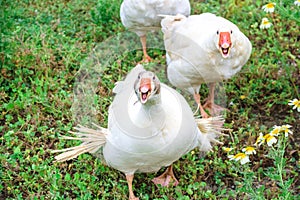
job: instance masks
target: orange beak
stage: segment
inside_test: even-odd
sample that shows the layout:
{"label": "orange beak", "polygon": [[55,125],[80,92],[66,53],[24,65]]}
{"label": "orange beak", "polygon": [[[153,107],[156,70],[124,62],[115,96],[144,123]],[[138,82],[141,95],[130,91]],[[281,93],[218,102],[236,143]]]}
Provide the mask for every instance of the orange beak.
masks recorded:
{"label": "orange beak", "polygon": [[142,78],[140,81],[140,86],[139,90],[140,94],[140,99],[142,104],[146,103],[151,93],[151,79],[149,78]]}
{"label": "orange beak", "polygon": [[223,58],[227,58],[229,55],[232,44],[231,39],[231,34],[228,32],[220,32],[219,37],[219,49],[223,57]]}

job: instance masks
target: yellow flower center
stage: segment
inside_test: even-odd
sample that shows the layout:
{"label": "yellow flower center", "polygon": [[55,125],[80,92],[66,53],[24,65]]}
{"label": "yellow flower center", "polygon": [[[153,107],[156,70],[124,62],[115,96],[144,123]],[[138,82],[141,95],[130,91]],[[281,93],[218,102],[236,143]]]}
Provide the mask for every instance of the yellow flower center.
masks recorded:
{"label": "yellow flower center", "polygon": [[268,25],[270,23],[268,19],[267,18],[263,18],[262,23],[264,25]]}
{"label": "yellow flower center", "polygon": [[280,131],[280,129],[278,128],[276,128],[271,131],[271,135],[277,135]]}
{"label": "yellow flower center", "polygon": [[267,134],[263,137],[268,141],[269,141],[273,138],[275,137],[269,134]]}
{"label": "yellow flower center", "polygon": [[266,6],[266,8],[271,9],[275,7],[275,4],[273,3],[268,3]]}
{"label": "yellow flower center", "polygon": [[233,148],[224,147],[224,151],[227,152],[231,151],[232,149]]}
{"label": "yellow flower center", "polygon": [[245,95],[241,95],[240,98],[241,100],[242,98],[242,100],[246,98],[246,96]]}
{"label": "yellow flower center", "polygon": [[234,156],[236,159],[242,159],[246,157],[246,154],[242,153],[239,153]]}
{"label": "yellow flower center", "polygon": [[246,151],[249,152],[255,151],[254,150],[254,148],[252,147],[246,147]]}

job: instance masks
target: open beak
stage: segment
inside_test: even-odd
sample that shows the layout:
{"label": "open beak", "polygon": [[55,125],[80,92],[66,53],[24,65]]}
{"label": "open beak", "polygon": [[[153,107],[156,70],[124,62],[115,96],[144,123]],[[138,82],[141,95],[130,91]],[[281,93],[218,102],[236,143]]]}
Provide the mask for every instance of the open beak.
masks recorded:
{"label": "open beak", "polygon": [[143,104],[145,104],[150,96],[151,96],[152,91],[151,84],[151,79],[149,78],[142,78],[140,81],[139,93],[141,102]]}
{"label": "open beak", "polygon": [[228,32],[220,32],[219,37],[219,48],[220,52],[223,57],[223,58],[227,58],[229,55],[231,48],[232,44],[231,39],[231,34]]}

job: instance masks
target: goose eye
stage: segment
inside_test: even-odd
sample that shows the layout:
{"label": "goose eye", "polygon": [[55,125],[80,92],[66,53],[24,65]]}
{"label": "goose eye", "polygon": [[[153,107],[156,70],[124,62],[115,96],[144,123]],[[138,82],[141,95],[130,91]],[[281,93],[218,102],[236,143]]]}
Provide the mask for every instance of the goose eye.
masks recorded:
{"label": "goose eye", "polygon": [[233,33],[232,29],[231,31],[231,35]]}
{"label": "goose eye", "polygon": [[157,77],[153,76],[153,80],[156,80],[156,78]]}
{"label": "goose eye", "polygon": [[219,35],[219,31],[217,31],[217,35]]}

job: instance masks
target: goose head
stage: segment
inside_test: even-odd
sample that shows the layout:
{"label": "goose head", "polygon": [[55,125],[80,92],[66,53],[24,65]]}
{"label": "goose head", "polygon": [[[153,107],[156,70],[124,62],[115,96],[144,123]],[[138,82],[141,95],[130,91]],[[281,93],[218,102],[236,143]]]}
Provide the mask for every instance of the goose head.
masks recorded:
{"label": "goose head", "polygon": [[134,89],[138,99],[142,104],[145,104],[152,99],[160,94],[160,82],[156,75],[152,72],[148,71],[143,71],[139,73],[136,80],[134,84]]}
{"label": "goose head", "polygon": [[225,58],[229,57],[231,49],[233,45],[232,39],[233,31],[234,30],[228,29],[229,30],[225,30],[219,29],[221,30],[217,30],[216,33],[217,48],[218,48],[223,58]]}

